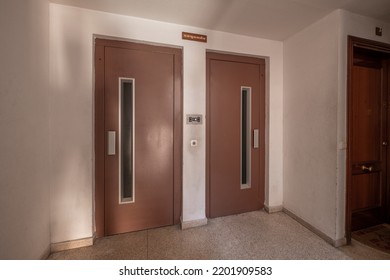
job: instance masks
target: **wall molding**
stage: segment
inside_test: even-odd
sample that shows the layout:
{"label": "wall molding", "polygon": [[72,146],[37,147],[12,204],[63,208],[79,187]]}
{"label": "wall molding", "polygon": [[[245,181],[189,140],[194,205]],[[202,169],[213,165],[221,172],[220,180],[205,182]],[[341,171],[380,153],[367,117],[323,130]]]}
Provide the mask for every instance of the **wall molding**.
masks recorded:
{"label": "wall molding", "polygon": [[345,237],[337,240],[333,239],[324,233],[301,218],[296,215],[292,212],[285,208],[283,208],[283,212],[311,231],[317,235],[325,241],[335,247],[340,247],[347,244],[346,239]]}
{"label": "wall molding", "polygon": [[265,204],[264,206],[264,210],[269,214],[270,214],[283,211],[284,208],[283,205],[274,206],[270,206]]}
{"label": "wall molding", "polygon": [[339,247],[347,245],[347,241],[346,237],[342,238],[339,239],[335,240],[334,239],[334,243],[333,246],[335,247]]}
{"label": "wall molding", "polygon": [[195,220],[187,221],[183,221],[181,217],[181,229],[184,230],[196,227],[198,227],[202,226],[207,225],[208,221],[208,219],[207,218]]}
{"label": "wall molding", "polygon": [[95,237],[89,237],[91,238],[87,238],[81,239],[68,241],[56,243],[52,243],[51,245],[50,252],[53,253],[67,250],[79,248],[83,247],[92,246],[94,243]]}

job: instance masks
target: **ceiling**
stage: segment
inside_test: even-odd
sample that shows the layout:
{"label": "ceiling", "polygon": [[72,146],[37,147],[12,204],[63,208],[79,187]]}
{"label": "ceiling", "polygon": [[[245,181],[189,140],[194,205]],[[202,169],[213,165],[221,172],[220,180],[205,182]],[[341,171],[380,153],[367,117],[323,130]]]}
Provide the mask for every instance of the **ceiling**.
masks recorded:
{"label": "ceiling", "polygon": [[50,0],[51,2],[119,14],[167,22],[204,28],[281,41],[285,39],[318,20],[336,9],[343,9],[390,23],[390,0]]}

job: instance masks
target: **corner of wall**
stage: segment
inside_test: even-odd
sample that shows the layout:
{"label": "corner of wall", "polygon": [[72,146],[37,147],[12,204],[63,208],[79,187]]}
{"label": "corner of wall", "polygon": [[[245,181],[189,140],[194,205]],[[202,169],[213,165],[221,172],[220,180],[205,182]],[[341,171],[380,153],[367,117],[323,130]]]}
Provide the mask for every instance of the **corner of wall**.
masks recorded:
{"label": "corner of wall", "polygon": [[334,239],[335,230],[337,170],[337,125],[338,95],[338,35],[336,31],[338,27],[339,10],[331,13],[284,41],[284,116],[283,121],[284,131],[283,148],[284,158],[283,162],[284,198],[284,207],[293,212],[312,226]]}
{"label": "corner of wall", "polygon": [[2,36],[2,50],[0,58],[0,110],[2,117],[0,121],[1,134],[0,143],[2,150],[0,161],[1,192],[0,199],[0,259],[39,259],[47,256],[50,243],[49,170],[49,92],[48,87],[49,65],[48,47],[49,41],[49,23],[48,0],[33,1],[23,0],[17,1],[5,0],[1,2],[0,17],[0,32]]}

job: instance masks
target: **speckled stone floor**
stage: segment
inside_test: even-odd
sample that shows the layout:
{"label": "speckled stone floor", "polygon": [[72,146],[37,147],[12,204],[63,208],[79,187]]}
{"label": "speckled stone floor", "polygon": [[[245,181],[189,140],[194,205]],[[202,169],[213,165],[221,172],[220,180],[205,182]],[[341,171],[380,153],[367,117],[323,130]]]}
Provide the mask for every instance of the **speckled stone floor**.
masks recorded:
{"label": "speckled stone floor", "polygon": [[356,242],[351,245],[340,248],[335,248],[326,242],[283,212],[268,214],[262,210],[248,213],[213,219],[209,220],[207,226],[189,229],[183,231],[177,226],[173,226],[100,238],[96,240],[93,246],[54,253],[50,255],[48,259],[55,260],[99,259],[101,260],[130,259],[145,260],[149,259],[168,260],[194,260],[211,259],[215,260],[234,259],[300,260],[353,259],[390,259],[390,255],[383,254]]}

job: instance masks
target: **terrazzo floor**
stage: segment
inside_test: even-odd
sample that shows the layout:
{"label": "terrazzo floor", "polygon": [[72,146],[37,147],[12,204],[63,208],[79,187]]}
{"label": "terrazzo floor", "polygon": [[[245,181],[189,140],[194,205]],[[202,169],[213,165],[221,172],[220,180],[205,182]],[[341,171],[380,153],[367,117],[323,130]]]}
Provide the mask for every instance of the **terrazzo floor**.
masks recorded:
{"label": "terrazzo floor", "polygon": [[132,259],[141,260],[200,260],[249,259],[286,260],[321,260],[366,259],[390,259],[390,255],[378,251],[365,246],[355,241],[350,245],[339,248],[335,248],[283,212],[269,214],[264,211],[256,211],[232,216],[210,219],[206,226],[182,230],[177,226],[173,226],[100,238],[96,240],[93,246],[64,251],[51,254],[48,259],[53,260],[126,260]]}

